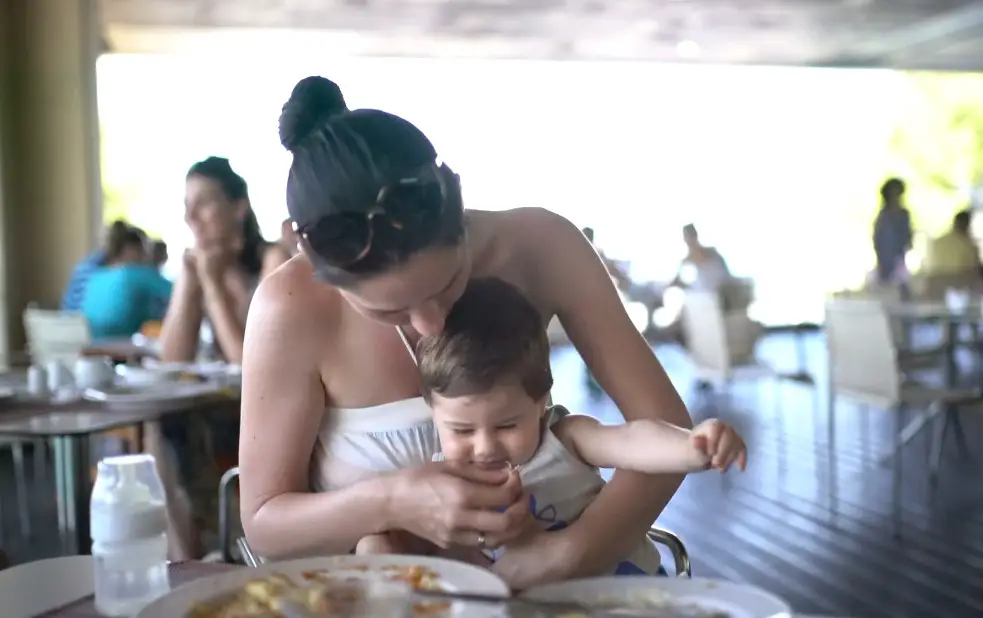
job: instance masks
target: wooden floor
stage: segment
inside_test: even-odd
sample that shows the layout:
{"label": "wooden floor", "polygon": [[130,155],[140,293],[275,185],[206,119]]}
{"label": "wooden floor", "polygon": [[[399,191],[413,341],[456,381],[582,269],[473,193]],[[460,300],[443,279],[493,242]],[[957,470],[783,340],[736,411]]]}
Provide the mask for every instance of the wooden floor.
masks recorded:
{"label": "wooden floor", "polygon": [[[950,455],[944,462],[938,488],[931,490],[926,477],[927,439],[919,438],[905,451],[904,538],[899,541],[892,535],[891,470],[877,461],[891,443],[892,417],[878,410],[864,412],[846,403],[837,408],[837,447],[831,459],[827,444],[825,395],[803,387],[750,381],[735,383],[728,393],[702,393],[693,388],[686,358],[676,346],[657,346],[656,350],[697,420],[716,415],[740,428],[749,443],[750,461],[747,473],[724,476],[711,472],[690,476],[658,523],[682,536],[691,554],[695,575],[756,584],[787,599],[799,612],[861,618],[957,618],[983,615],[983,448],[969,461]],[[0,499],[3,503],[3,547],[15,563],[58,554],[52,487],[47,483],[32,484],[31,505],[33,532],[31,539],[20,538],[15,514],[9,452],[0,454]],[[553,356],[557,381],[554,400],[612,423],[621,418],[611,402],[588,392],[581,359],[570,349],[558,349]],[[783,369],[796,370],[795,341],[788,335],[772,335],[762,344],[762,356]],[[818,335],[806,339],[808,367],[823,385],[823,343]],[[983,414],[965,413],[964,422],[971,449],[983,442]],[[835,501],[830,497],[831,474],[838,480]]]}
{"label": "wooden floor", "polygon": [[[667,346],[656,349],[680,393],[684,393],[695,420],[718,416],[741,430],[749,445],[749,469],[744,473],[724,476],[711,472],[689,476],[658,523],[682,536],[691,554],[695,576],[717,577],[756,585],[782,596],[800,613],[873,618],[983,616],[983,448],[972,461],[947,456],[936,491],[930,490],[925,472],[929,439],[919,438],[905,451],[904,536],[899,542],[892,534],[891,469],[877,460],[891,446],[893,418],[879,410],[864,412],[844,402],[837,409],[837,448],[831,459],[826,434],[826,397],[804,387],[752,381],[734,384],[729,394],[702,394],[693,388],[686,358],[679,348]],[[557,351],[555,361],[561,384],[554,391],[554,399],[614,423],[620,416],[609,400],[592,401],[583,381],[583,367],[574,351]],[[762,356],[789,371],[797,369],[795,343],[790,335],[775,335],[762,345]],[[823,341],[816,335],[806,340],[808,365],[823,385]],[[964,413],[964,422],[970,446],[983,442],[983,415]],[[838,480],[835,501],[830,496],[831,474]]]}

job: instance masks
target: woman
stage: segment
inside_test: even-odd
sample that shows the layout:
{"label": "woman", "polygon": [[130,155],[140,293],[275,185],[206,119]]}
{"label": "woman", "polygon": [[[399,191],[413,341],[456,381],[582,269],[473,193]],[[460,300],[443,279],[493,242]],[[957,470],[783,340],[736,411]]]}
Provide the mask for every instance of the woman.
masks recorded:
{"label": "woman", "polygon": [[[210,343],[220,358],[235,365],[241,362],[246,315],[257,284],[289,258],[279,245],[264,240],[249,201],[246,182],[231,167],[226,158],[210,157],[191,166],[186,178],[185,219],[194,236],[194,247],[184,254],[182,271],[178,279],[162,326],[159,342],[162,361],[191,362],[198,356],[202,327],[206,320],[212,335]],[[148,448],[158,456],[162,475],[170,493],[168,502],[171,518],[172,559],[186,559],[200,556],[204,552],[197,529],[210,524],[202,522],[192,523],[192,514],[210,521],[215,515],[214,497],[218,474],[236,463],[239,432],[239,418],[218,417],[206,419],[215,459],[204,459],[188,446],[196,442],[192,433],[200,433],[202,419],[168,418],[162,425],[163,434],[177,453],[181,482],[191,495],[186,497],[177,492],[177,478],[154,427],[148,430]]]}
{"label": "woman", "polygon": [[186,178],[185,219],[194,236],[195,246],[184,254],[183,268],[164,322],[160,339],[161,357],[167,361],[193,361],[198,352],[202,324],[206,316],[214,336],[214,342],[222,358],[231,363],[241,363],[245,319],[252,296],[259,281],[285,262],[289,257],[280,246],[263,238],[249,200],[246,182],[231,167],[227,158],[210,157],[191,166]]}
{"label": "woman", "polygon": [[419,375],[409,348],[423,335],[440,331],[446,314],[471,277],[497,276],[519,287],[543,314],[545,324],[556,314],[599,381],[629,418],[660,417],[678,425],[692,426],[684,406],[659,363],[628,318],[608,274],[582,233],[566,219],[539,208],[499,212],[463,211],[458,177],[438,160],[429,140],[410,122],[378,110],[348,111],[336,84],[317,76],[300,81],[284,108],[280,126],[281,140],[294,155],[286,189],[289,214],[297,226],[302,252],[260,285],[252,309],[244,346],[240,500],[244,529],[255,551],[271,557],[350,551],[363,536],[386,530],[403,530],[441,546],[495,547],[509,541],[509,548],[494,569],[515,587],[612,570],[656,518],[681,482],[681,476],[647,476],[619,471],[577,523],[562,531],[535,534],[518,483],[505,472],[429,462],[437,447],[430,411],[420,396]]}
{"label": "woman", "polygon": [[138,332],[145,322],[159,320],[163,317],[171,292],[171,283],[161,275],[155,266],[150,263],[145,236],[138,230],[129,226],[119,229],[114,226],[106,252],[103,265],[91,274],[87,283],[81,310],[89,323],[92,336],[97,339],[114,338],[126,338]]}
{"label": "woman", "polygon": [[875,221],[873,239],[876,258],[876,276],[879,284],[895,284],[904,283],[906,278],[905,257],[912,244],[912,231],[910,214],[903,204],[903,198],[906,188],[904,181],[893,177],[883,184],[880,191],[882,200],[881,207]]}

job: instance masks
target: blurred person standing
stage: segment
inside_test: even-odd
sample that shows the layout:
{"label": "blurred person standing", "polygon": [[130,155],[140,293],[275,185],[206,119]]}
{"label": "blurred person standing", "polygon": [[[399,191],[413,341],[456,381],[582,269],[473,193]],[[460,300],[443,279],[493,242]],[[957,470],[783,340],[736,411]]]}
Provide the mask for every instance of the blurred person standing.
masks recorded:
{"label": "blurred person standing", "polygon": [[901,284],[905,283],[908,274],[905,264],[905,257],[912,245],[912,230],[910,214],[902,202],[907,188],[904,181],[898,178],[891,178],[882,185],[880,192],[882,200],[880,209],[874,222],[873,242],[876,258],[876,279],[880,285]]}

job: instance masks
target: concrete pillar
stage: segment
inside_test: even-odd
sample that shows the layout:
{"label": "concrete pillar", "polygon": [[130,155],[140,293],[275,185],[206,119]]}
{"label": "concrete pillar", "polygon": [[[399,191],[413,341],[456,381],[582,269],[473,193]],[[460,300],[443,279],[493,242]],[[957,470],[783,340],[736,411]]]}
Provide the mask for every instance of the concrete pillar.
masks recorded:
{"label": "concrete pillar", "polygon": [[11,349],[23,349],[22,311],[30,301],[45,307],[56,307],[75,262],[94,248],[101,216],[101,179],[99,165],[99,128],[96,104],[96,61],[102,47],[97,0],[0,0],[0,258],[0,364],[6,364]]}

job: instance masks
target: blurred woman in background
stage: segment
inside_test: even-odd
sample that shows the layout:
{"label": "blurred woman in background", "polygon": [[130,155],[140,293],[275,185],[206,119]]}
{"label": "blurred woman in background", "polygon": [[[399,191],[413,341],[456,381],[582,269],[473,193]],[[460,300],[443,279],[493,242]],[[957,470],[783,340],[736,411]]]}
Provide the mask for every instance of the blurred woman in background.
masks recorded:
{"label": "blurred woman in background", "polygon": [[[234,364],[241,363],[246,316],[253,294],[260,281],[290,258],[281,245],[264,240],[249,200],[246,181],[232,169],[226,158],[210,157],[193,165],[186,176],[185,220],[194,235],[194,246],[183,254],[181,268],[162,327],[159,342],[161,360],[168,362],[190,362],[196,360],[204,342],[206,354]],[[199,531],[214,527],[216,489],[220,473],[236,464],[238,452],[239,418],[226,415],[204,417],[172,417],[161,423],[163,437],[176,453],[178,470],[174,471],[173,460],[154,428],[148,428],[148,450],[154,451],[167,489],[172,560],[200,557],[204,551]],[[191,445],[202,443],[202,433],[210,453],[197,452]],[[211,331],[203,343],[203,331]]]}
{"label": "blurred woman in background", "polygon": [[226,158],[210,157],[191,166],[186,179],[185,219],[194,236],[195,246],[184,253],[182,268],[162,329],[160,341],[161,356],[164,361],[193,361],[198,355],[202,325],[207,317],[219,358],[231,363],[240,363],[246,314],[253,293],[260,280],[290,258],[279,244],[268,242],[263,238],[254,212],[250,206],[246,181],[234,171]]}
{"label": "blurred woman in background", "polygon": [[127,338],[138,332],[145,322],[161,319],[164,315],[171,293],[171,283],[165,279],[150,261],[146,238],[140,230],[119,221],[112,226],[102,264],[90,274],[85,285],[81,309],[89,324],[94,339]]}

